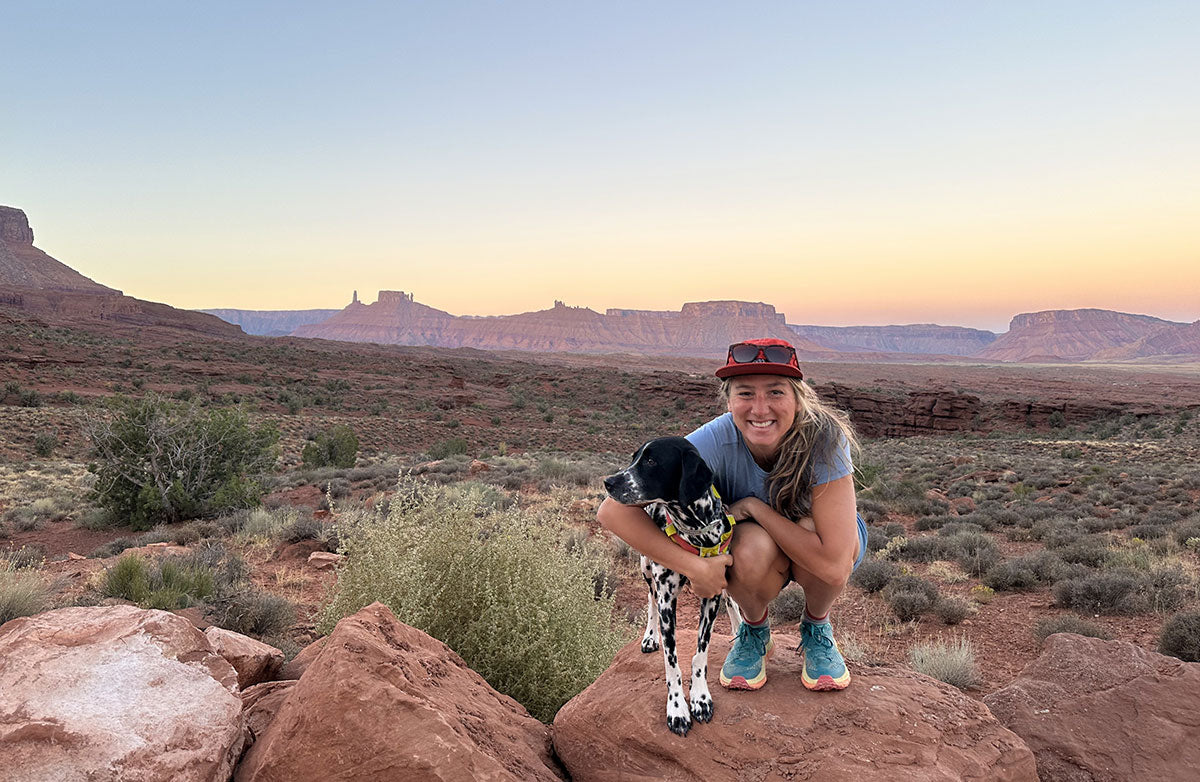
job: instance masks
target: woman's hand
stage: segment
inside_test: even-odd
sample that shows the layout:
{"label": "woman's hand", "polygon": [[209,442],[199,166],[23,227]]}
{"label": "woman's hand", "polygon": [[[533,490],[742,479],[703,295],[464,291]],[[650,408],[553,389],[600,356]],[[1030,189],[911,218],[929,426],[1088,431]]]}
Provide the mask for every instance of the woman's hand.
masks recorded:
{"label": "woman's hand", "polygon": [[693,591],[699,598],[710,598],[719,595],[726,587],[726,569],[733,564],[733,557],[729,553],[705,558],[696,557],[687,574]]}
{"label": "woman's hand", "polygon": [[756,515],[755,511],[761,507],[765,507],[765,503],[753,496],[749,496],[738,501],[727,507],[727,511],[732,515],[736,521],[743,521],[749,519],[754,519]]}

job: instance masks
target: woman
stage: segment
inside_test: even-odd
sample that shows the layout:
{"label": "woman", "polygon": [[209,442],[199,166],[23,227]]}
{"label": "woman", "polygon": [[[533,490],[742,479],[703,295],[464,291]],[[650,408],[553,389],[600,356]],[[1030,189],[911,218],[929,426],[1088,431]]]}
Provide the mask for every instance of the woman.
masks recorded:
{"label": "woman", "polygon": [[715,484],[737,521],[728,554],[703,559],[673,544],[641,508],[604,500],[597,514],[600,523],[650,559],[687,576],[696,595],[708,598],[727,588],[745,617],[720,673],[721,684],[729,688],[758,689],[766,682],[765,662],[772,649],[767,604],[793,579],[805,589],[806,609],[800,632],[804,659],[802,681],[811,690],[836,690],[846,688],[851,678],[833,636],[828,612],[866,551],[866,527],[856,510],[850,451],[858,445],[846,415],[824,405],[804,382],[792,345],[780,339],[757,339],[731,345],[725,365],[716,371],[728,412],[688,435],[715,474]]}

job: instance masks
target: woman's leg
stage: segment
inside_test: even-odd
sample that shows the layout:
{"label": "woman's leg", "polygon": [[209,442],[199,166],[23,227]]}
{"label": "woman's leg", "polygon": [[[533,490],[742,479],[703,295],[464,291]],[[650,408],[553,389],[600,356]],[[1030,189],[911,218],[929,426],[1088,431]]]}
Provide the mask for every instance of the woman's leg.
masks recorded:
{"label": "woman's leg", "polygon": [[754,522],[747,521],[736,524],[729,549],[734,561],[727,574],[727,592],[737,603],[745,619],[756,623],[765,613],[768,605],[779,593],[787,581],[792,563],[765,530]]}

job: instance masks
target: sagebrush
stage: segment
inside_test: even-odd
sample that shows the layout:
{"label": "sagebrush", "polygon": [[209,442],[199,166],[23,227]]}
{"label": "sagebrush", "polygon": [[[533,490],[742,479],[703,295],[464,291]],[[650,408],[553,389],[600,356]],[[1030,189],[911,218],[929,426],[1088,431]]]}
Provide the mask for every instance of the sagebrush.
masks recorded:
{"label": "sagebrush", "polygon": [[322,612],[318,629],[328,633],[339,620],[376,601],[384,602],[399,619],[445,642],[498,690],[518,700],[537,718],[549,721],[560,706],[588,685],[607,667],[624,638],[613,622],[613,598],[594,587],[603,566],[585,546],[568,551],[561,543],[564,521],[551,513],[490,506],[477,487],[459,488],[406,479],[398,486],[387,513],[368,510],[342,516],[337,529],[346,559],[331,601]]}

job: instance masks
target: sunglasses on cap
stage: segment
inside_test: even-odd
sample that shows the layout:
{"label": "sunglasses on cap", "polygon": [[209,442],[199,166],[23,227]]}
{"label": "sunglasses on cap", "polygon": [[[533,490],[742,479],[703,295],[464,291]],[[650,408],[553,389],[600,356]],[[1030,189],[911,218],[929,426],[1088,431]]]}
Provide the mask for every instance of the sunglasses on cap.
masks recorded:
{"label": "sunglasses on cap", "polygon": [[728,363],[745,364],[764,362],[796,365],[796,352],[793,347],[784,345],[759,345],[742,342],[731,345],[728,352]]}

